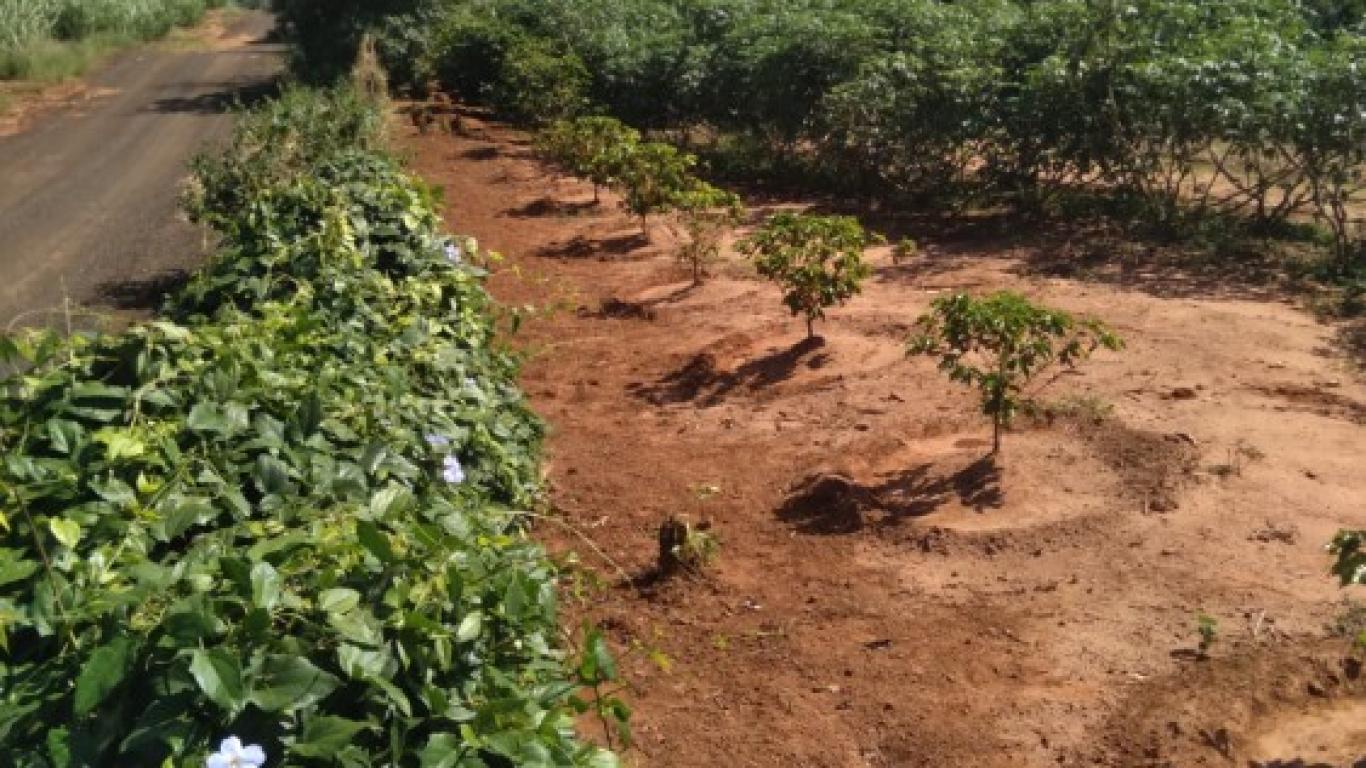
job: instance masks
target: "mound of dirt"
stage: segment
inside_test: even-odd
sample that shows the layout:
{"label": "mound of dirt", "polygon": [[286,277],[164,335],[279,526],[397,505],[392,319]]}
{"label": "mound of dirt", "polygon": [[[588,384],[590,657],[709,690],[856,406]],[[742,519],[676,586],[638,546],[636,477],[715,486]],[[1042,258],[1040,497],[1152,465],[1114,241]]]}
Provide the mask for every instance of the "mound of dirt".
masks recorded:
{"label": "mound of dirt", "polygon": [[792,488],[786,500],[778,511],[778,516],[803,532],[817,534],[845,534],[863,529],[865,512],[880,506],[875,492],[858,484],[845,475],[818,473],[803,480]]}
{"label": "mound of dirt", "polygon": [[1191,480],[1200,458],[1200,452],[1193,439],[1184,434],[1166,434],[1132,428],[1112,419],[1099,420],[1072,420],[1071,426],[1103,461],[1122,478],[1126,492],[1130,497],[1142,500],[1144,511],[1163,513],[1178,509],[1182,490]]}

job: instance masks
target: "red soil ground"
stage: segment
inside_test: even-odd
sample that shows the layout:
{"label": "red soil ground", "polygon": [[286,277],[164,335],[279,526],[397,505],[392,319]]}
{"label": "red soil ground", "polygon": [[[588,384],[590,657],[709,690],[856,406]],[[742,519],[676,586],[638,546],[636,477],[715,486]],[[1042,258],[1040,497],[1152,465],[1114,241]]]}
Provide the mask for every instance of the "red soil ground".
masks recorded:
{"label": "red soil ground", "polygon": [[[1343,594],[1327,576],[1323,545],[1340,526],[1366,526],[1366,384],[1332,350],[1334,331],[1270,291],[1218,291],[1182,273],[1130,264],[1068,280],[1037,269],[1061,254],[1058,239],[1017,232],[908,225],[923,254],[896,266],[885,247],[869,254],[877,269],[864,294],[819,327],[824,344],[803,344],[803,324],[783,311],[776,291],[733,256],[702,287],[692,288],[673,256],[678,240],[660,224],[647,242],[610,197],[594,208],[589,185],[559,176],[535,161],[524,133],[468,118],[462,135],[402,135],[419,173],[445,189],[450,227],[505,255],[490,285],[506,305],[535,308],[512,343],[529,355],[523,385],[552,428],[548,484],[554,508],[614,563],[554,525],[540,531],[552,549],[578,551],[582,565],[565,583],[568,613],[601,623],[624,654],[637,740],[625,760],[640,766],[1337,766],[1365,756],[1366,707],[1348,642],[1327,629],[1343,614]],[[905,358],[902,340],[936,294],[1013,288],[1052,305],[1105,318],[1129,341],[1124,353],[1101,355],[1043,390],[1055,417],[1008,434],[1000,470],[982,462],[990,435],[970,393],[946,383],[930,360]],[[710,522],[722,549],[706,574],[639,586],[626,583],[651,572],[659,523],[675,513]],[[1219,620],[1219,636],[1207,660],[1195,657],[1195,617],[1201,611]],[[632,646],[662,649],[674,662],[666,672]]]}

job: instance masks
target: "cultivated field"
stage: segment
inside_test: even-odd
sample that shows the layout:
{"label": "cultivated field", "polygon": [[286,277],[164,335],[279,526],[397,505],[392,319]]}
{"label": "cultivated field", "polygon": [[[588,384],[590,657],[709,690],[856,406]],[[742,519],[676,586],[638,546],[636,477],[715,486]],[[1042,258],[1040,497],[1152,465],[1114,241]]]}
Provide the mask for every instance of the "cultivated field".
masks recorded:
{"label": "cultivated field", "polygon": [[[588,184],[558,175],[535,159],[527,134],[467,116],[463,136],[410,136],[418,172],[446,189],[448,223],[507,256],[491,287],[508,306],[536,308],[512,342],[529,355],[524,387],[552,427],[549,479],[554,506],[578,533],[544,525],[540,535],[580,556],[565,596],[573,611],[601,623],[626,655],[637,742],[625,759],[639,765],[1015,766],[1074,765],[1346,765],[1362,753],[1356,665],[1348,656],[1357,618],[1330,577],[1324,545],[1339,528],[1366,525],[1366,386],[1334,345],[1334,331],[1279,294],[1177,270],[1099,262],[1081,278],[1058,277],[1053,265],[1082,246],[1066,237],[989,220],[898,220],[883,222],[890,235],[916,237],[922,254],[894,265],[889,246],[871,252],[874,273],[863,295],[833,314],[814,344],[780,305],[777,292],[732,255],[697,288],[673,258],[680,242],[660,225],[647,242],[608,197],[596,207]],[[954,291],[986,292],[1006,287],[1061,308],[1103,316],[1129,343],[1040,390],[1048,411],[1007,435],[999,468],[984,460],[991,433],[968,392],[946,382],[928,359],[906,359],[902,344],[933,298]],[[651,582],[660,520],[679,513],[710,522],[720,552],[703,575]],[[1207,659],[1198,651],[1200,614],[1218,623]],[[800,200],[766,200],[752,214],[814,205]],[[657,649],[673,661],[661,667],[640,649]]]}

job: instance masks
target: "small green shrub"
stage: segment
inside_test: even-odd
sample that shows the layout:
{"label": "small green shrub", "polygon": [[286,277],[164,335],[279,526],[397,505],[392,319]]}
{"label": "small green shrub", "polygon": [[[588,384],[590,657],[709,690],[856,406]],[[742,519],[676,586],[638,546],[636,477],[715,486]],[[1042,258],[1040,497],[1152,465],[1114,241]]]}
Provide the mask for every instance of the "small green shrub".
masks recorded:
{"label": "small green shrub", "polygon": [[769,218],[758,231],[738,244],[739,250],[753,259],[760,274],[777,283],[783,291],[783,301],[794,315],[802,315],[806,321],[808,338],[815,338],[814,321],[824,319],[827,308],[843,304],[861,291],[862,282],[872,273],[862,254],[869,246],[882,241],[882,237],[868,234],[855,218],[843,216],[812,216],[781,212]]}
{"label": "small green shrub", "polygon": [[915,239],[908,237],[904,237],[897,242],[893,249],[892,257],[894,264],[900,264],[915,258],[920,255],[920,247]]}
{"label": "small green shrub", "polygon": [[618,180],[625,210],[639,218],[643,232],[648,236],[648,216],[668,213],[676,208],[682,196],[698,188],[699,181],[692,173],[697,159],[668,144],[649,142],[639,145],[623,158]]}
{"label": "small green shrub", "polygon": [[706,276],[708,268],[720,258],[720,243],[726,232],[740,223],[744,215],[744,207],[737,195],[699,180],[694,188],[680,195],[675,203],[679,218],[688,238],[678,253],[678,259],[690,269],[694,284],[700,284]]}
{"label": "small green shrub", "polygon": [[935,300],[930,312],[918,319],[920,333],[909,342],[908,353],[938,357],[940,367],[953,381],[978,388],[983,411],[993,423],[993,456],[1000,453],[1001,433],[1025,403],[1032,402],[1023,389],[1039,373],[1055,363],[1071,367],[1100,347],[1118,351],[1123,341],[1097,320],[1076,318],[1065,312],[1036,305],[1017,293],[1000,292],[979,300],[963,293]]}
{"label": "small green shrub", "polygon": [[640,133],[611,117],[584,117],[573,120],[559,120],[537,134],[536,147],[543,157],[558,165],[567,172],[590,180],[594,188],[594,203],[599,201],[601,188],[614,186],[621,176],[628,160],[639,147]]}
{"label": "small green shrub", "polygon": [[1197,652],[1201,658],[1207,658],[1210,651],[1218,639],[1219,633],[1219,623],[1217,619],[1202,612],[1196,616],[1196,632],[1198,637]]}

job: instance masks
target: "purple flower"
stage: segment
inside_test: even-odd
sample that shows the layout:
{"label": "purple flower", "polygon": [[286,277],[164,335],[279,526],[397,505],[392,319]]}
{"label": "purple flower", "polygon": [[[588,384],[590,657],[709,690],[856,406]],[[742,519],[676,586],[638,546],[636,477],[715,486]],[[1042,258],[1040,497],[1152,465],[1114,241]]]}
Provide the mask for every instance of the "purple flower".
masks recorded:
{"label": "purple flower", "polygon": [[222,741],[218,752],[209,756],[206,762],[206,768],[261,768],[266,760],[266,755],[260,746],[256,745],[244,746],[238,737],[232,736]]}
{"label": "purple flower", "polygon": [[429,434],[425,436],[426,443],[435,448],[444,448],[450,446],[450,440],[448,437],[438,434]]}
{"label": "purple flower", "polygon": [[458,458],[454,456],[447,456],[443,462],[443,470],[442,475],[444,480],[449,484],[456,485],[463,483],[465,479],[465,474],[462,466]]}

